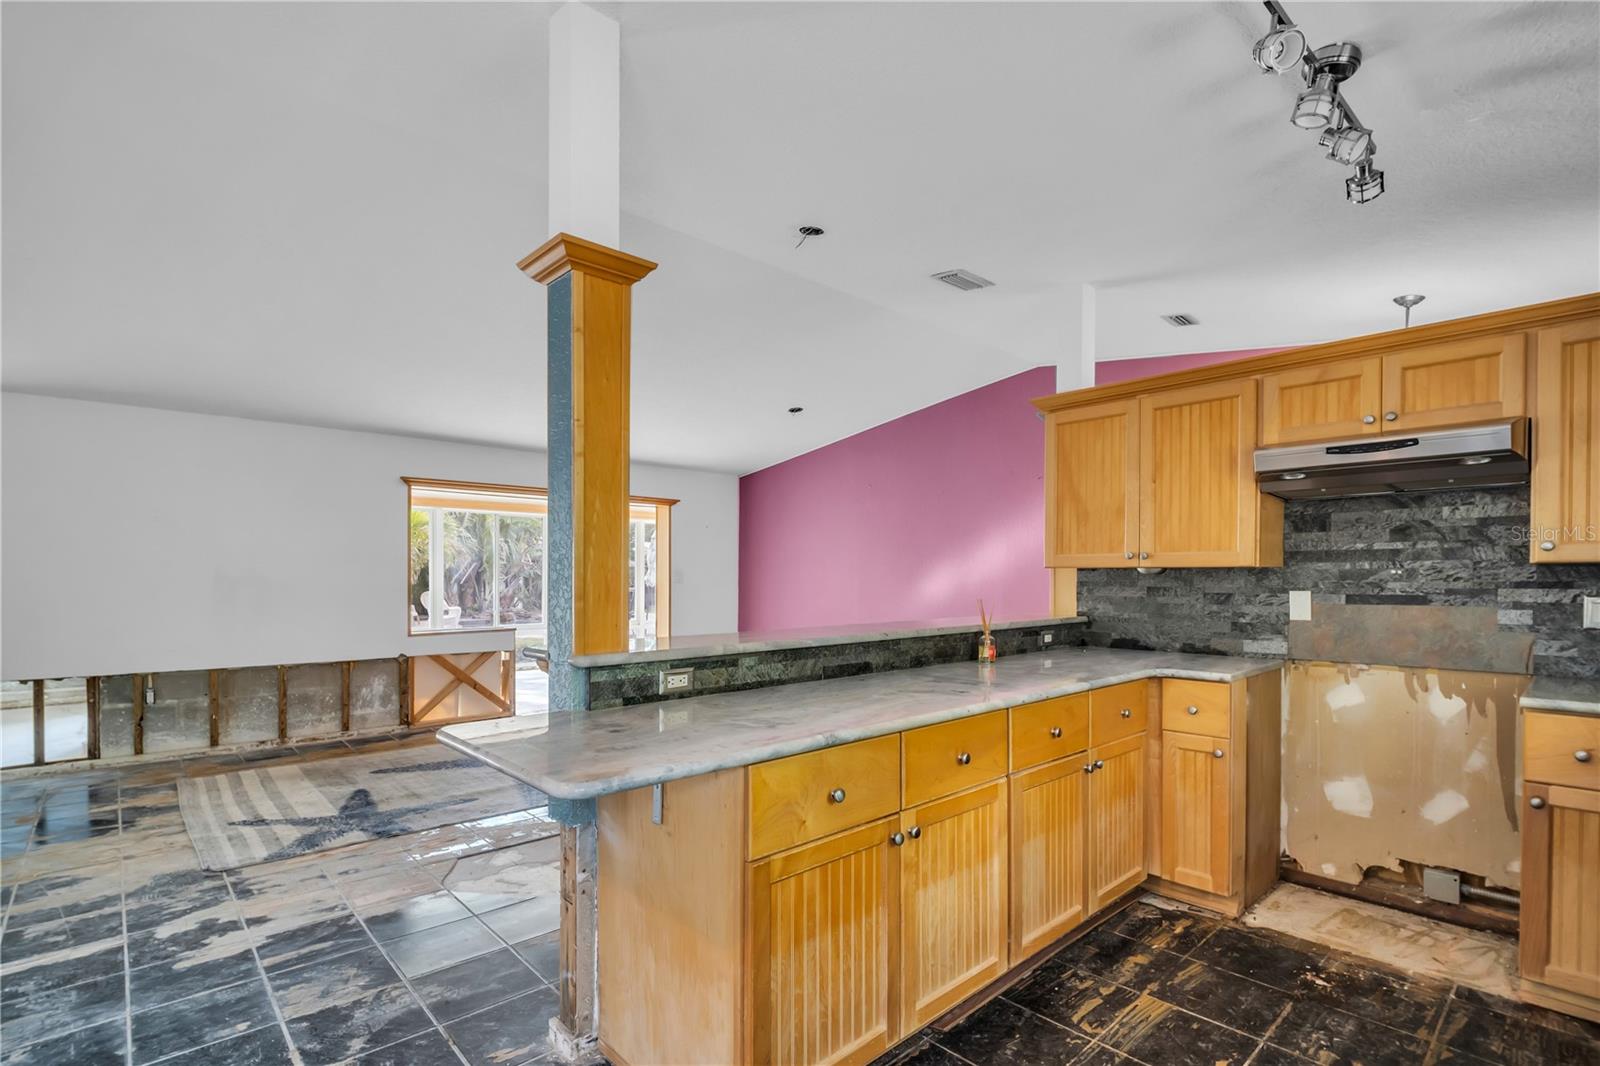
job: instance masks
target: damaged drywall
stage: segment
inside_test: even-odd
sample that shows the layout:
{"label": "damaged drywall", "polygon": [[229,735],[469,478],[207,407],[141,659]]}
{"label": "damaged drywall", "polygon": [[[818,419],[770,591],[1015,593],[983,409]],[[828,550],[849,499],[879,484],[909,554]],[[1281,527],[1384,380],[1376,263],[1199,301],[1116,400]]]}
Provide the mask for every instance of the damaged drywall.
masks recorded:
{"label": "damaged drywall", "polygon": [[340,732],[342,712],[342,667],[336,663],[294,665],[285,670],[285,709],[288,738],[295,738],[333,734]]}
{"label": "damaged drywall", "polygon": [[143,719],[143,749],[145,753],[184,752],[205,749],[210,745],[210,699],[208,671],[185,671],[147,675],[147,699]]}
{"label": "damaged drywall", "polygon": [[1284,707],[1284,850],[1307,872],[1354,884],[1370,866],[1400,870],[1403,861],[1479,874],[1490,884],[1516,888],[1520,886],[1517,786],[1517,703],[1529,680],[1525,675],[1365,666],[1322,662],[1291,662],[1287,668],[1288,699]]}
{"label": "damaged drywall", "polygon": [[395,727],[403,723],[400,706],[399,678],[402,667],[394,660],[365,660],[352,663],[350,681],[350,727],[355,732]]}
{"label": "damaged drywall", "polygon": [[219,744],[224,746],[264,742],[278,739],[278,670],[274,667],[259,667],[222,671],[219,675]]}

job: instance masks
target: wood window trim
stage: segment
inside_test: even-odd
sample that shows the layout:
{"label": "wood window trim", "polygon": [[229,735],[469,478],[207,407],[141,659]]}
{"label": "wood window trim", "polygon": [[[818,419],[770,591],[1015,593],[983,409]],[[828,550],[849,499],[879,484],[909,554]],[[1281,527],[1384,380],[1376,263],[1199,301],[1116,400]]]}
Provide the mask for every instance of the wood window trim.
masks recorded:
{"label": "wood window trim", "polygon": [[[467,481],[456,479],[403,476],[399,479],[407,486],[406,599],[407,637],[421,637],[510,632],[514,633],[517,626],[509,625],[448,629],[418,629],[410,622],[410,511],[416,507],[453,507],[457,509],[510,514],[548,514],[548,488],[539,486]],[[671,629],[671,508],[682,501],[675,498],[629,495],[629,518],[653,519],[656,525],[657,559],[657,589],[655,635],[658,641],[669,639]]]}

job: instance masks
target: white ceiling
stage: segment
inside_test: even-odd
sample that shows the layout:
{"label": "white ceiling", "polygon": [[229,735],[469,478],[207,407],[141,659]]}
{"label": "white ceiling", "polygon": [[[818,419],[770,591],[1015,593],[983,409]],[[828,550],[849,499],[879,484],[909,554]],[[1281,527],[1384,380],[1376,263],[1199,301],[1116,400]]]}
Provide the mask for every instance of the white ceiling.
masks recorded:
{"label": "white ceiling", "polygon": [[[743,473],[1035,364],[1076,362],[1081,285],[1098,286],[1096,342],[1101,359],[1309,342],[1398,325],[1395,293],[1426,292],[1420,322],[1600,289],[1600,4],[1289,3],[1315,44],[1353,39],[1368,57],[1347,94],[1376,137],[1389,191],[1362,209],[1344,203],[1340,169],[1286,121],[1296,83],[1257,74],[1248,54],[1266,19],[1258,4],[652,4],[607,7],[623,21],[623,246],[663,265],[635,290],[635,457]],[[544,444],[543,293],[513,263],[544,239],[546,6],[534,4],[4,4],[4,386],[10,389],[537,448]],[[928,280],[930,272],[959,265],[996,280],[996,288],[966,295]],[[795,250],[793,227],[814,221],[829,233]],[[1179,332],[1156,317],[1181,310],[1202,323]]]}

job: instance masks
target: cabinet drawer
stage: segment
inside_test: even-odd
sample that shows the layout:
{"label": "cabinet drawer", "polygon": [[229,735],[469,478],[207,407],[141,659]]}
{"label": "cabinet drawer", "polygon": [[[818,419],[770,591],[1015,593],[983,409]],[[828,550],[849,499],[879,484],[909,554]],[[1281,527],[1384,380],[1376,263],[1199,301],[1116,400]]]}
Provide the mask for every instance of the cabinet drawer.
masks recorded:
{"label": "cabinet drawer", "polygon": [[1226,739],[1230,734],[1231,687],[1227,683],[1207,682],[1171,678],[1162,680],[1162,730],[1209,736]]}
{"label": "cabinet drawer", "polygon": [[1091,707],[1091,743],[1098,746],[1144,731],[1146,726],[1148,690],[1146,681],[1138,681],[1095,690],[1090,693]]}
{"label": "cabinet drawer", "polygon": [[1529,711],[1524,714],[1524,777],[1528,780],[1587,789],[1600,789],[1600,717]]}
{"label": "cabinet drawer", "polygon": [[1050,699],[1013,708],[1011,712],[1011,768],[1016,771],[1036,766],[1087,747],[1089,726],[1089,695],[1084,693]]}
{"label": "cabinet drawer", "polygon": [[1007,768],[1007,711],[1001,710],[903,733],[904,791],[903,806],[910,807],[1005,775]]}
{"label": "cabinet drawer", "polygon": [[900,737],[894,734],[757,764],[749,767],[749,856],[756,859],[899,811]]}

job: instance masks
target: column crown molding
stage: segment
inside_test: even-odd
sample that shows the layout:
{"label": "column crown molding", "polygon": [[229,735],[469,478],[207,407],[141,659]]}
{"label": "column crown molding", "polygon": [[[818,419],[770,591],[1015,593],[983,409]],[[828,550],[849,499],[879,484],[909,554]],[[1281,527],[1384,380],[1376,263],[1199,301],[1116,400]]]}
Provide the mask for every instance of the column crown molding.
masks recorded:
{"label": "column crown molding", "polygon": [[519,269],[538,282],[548,284],[569,271],[576,271],[630,286],[657,268],[657,263],[565,233],[558,233],[518,263]]}

